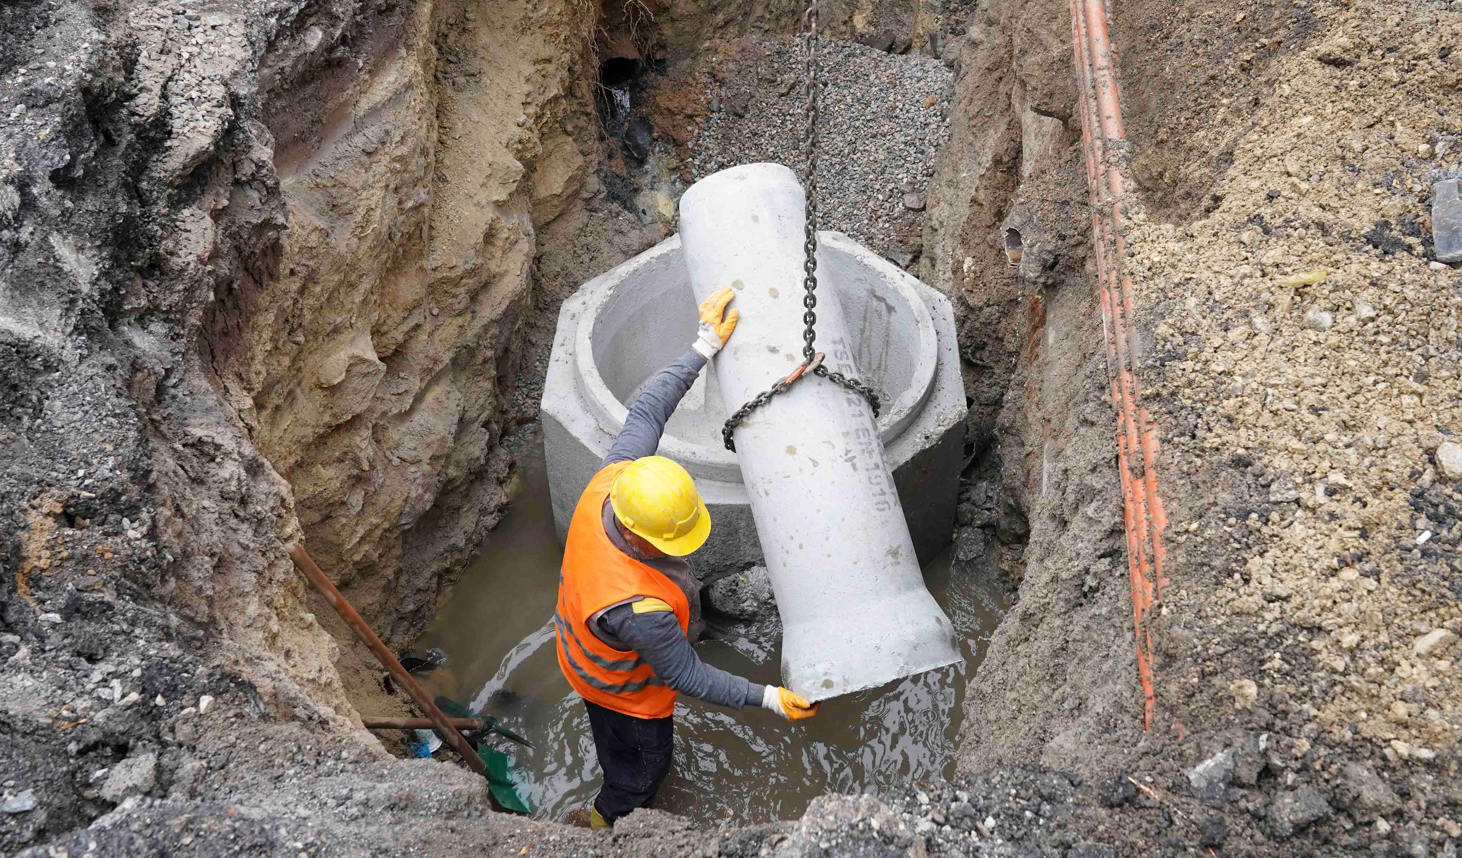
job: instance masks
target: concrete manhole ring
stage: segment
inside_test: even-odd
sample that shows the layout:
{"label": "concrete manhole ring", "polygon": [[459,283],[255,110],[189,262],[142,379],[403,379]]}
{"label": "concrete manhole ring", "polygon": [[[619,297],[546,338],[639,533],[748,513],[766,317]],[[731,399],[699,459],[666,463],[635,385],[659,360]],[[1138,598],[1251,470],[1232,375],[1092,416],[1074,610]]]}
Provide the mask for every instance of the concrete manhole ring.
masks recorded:
{"label": "concrete manhole ring", "polygon": [[[948,543],[955,500],[966,410],[951,305],[942,295],[841,233],[820,232],[820,301],[838,300],[849,325],[861,377],[874,385],[886,402],[877,423],[920,556],[926,560]],[[546,451],[556,523],[562,536],[578,495],[625,422],[627,405],[651,376],[685,352],[695,335],[695,306],[678,234],[590,281],[562,305],[543,400]],[[736,455],[722,447],[720,431],[727,413],[713,372],[703,372],[670,422],[658,452],[681,463],[695,478],[718,524],[711,543],[697,556],[702,575],[758,563],[760,554]],[[789,372],[801,359],[799,339],[782,347]]]}

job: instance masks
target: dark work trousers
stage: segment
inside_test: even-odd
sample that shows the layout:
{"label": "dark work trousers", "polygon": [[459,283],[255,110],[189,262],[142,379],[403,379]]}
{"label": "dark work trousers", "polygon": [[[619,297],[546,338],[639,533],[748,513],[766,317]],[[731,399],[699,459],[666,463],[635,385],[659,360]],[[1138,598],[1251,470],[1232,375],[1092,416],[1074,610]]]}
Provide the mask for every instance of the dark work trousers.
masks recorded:
{"label": "dark work trousers", "polygon": [[585,700],[598,758],[603,775],[603,785],[593,805],[610,824],[638,808],[651,806],[660,785],[670,770],[673,752],[673,718],[642,719],[614,711]]}

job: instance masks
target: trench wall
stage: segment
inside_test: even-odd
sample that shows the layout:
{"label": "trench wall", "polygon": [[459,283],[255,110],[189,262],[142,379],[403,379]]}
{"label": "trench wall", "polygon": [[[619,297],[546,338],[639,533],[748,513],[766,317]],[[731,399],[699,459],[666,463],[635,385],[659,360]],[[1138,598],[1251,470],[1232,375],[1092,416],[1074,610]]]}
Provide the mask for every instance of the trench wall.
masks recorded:
{"label": "trench wall", "polygon": [[[1011,762],[1032,762],[1083,773],[1106,771],[1126,758],[1141,738],[1141,714],[1132,637],[1120,487],[1115,468],[1114,420],[1108,394],[1100,317],[1088,265],[1090,226],[1065,3],[991,3],[965,18],[969,33],[944,56],[957,72],[950,139],[932,181],[920,276],[952,296],[959,325],[974,454],[1002,476],[1001,517],[1028,523],[1028,533],[1003,536],[997,550],[1002,568],[1018,590],[1017,600],[988,645],[988,655],[969,685],[958,765],[965,772]],[[1013,228],[1022,237],[1018,263],[1005,253],[1004,235]]]}
{"label": "trench wall", "polygon": [[262,120],[274,142],[273,162],[287,230],[279,238],[272,278],[226,291],[212,309],[210,331],[218,378],[257,446],[293,488],[301,526],[319,562],[390,643],[405,644],[431,618],[442,589],[501,515],[508,461],[492,453],[503,432],[520,419],[512,400],[525,316],[531,312],[531,271],[538,228],[574,203],[593,159],[581,74],[589,37],[573,5],[419,3],[386,6],[360,14],[318,4],[296,18],[260,62]]}

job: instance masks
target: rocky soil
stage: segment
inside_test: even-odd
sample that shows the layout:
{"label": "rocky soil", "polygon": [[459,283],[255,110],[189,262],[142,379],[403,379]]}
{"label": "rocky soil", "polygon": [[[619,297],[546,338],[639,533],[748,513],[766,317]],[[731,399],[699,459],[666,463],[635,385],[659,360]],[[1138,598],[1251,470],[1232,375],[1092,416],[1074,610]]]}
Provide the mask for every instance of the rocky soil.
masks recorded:
{"label": "rocky soil", "polygon": [[[1314,35],[1296,42],[1275,42],[1276,19],[1252,12],[1234,35],[1254,45],[1231,61],[1266,84],[1262,97],[1243,104],[1209,98],[1215,118],[1201,145],[1225,148],[1233,164],[1211,181],[1197,169],[1186,178],[1201,187],[1210,204],[1171,225],[1147,217],[1134,233],[1131,264],[1151,352],[1146,371],[1164,435],[1161,468],[1173,500],[1175,570],[1167,604],[1162,695],[1167,731],[1212,736],[1211,747],[1266,730],[1287,749],[1286,797],[1306,796],[1317,822],[1345,812],[1330,834],[1342,851],[1397,848],[1445,853],[1459,842],[1462,796],[1456,788],[1462,705],[1457,669],[1462,587],[1462,483],[1445,461],[1461,429],[1462,273],[1435,260],[1429,224],[1430,185],[1458,174],[1462,125],[1447,101],[1462,82],[1462,16],[1455,7],[1312,7]],[[1222,127],[1255,129],[1238,136]]]}
{"label": "rocky soil", "polygon": [[[1160,608],[1158,724],[1140,734],[1129,635],[1111,633],[1128,611],[1118,496],[1110,479],[1111,429],[1084,250],[1083,202],[1067,79],[1070,61],[1047,50],[1063,33],[1029,7],[991,5],[974,14],[957,68],[953,138],[934,181],[922,276],[962,296],[973,423],[992,400],[1004,491],[1029,517],[1019,602],[998,632],[969,697],[962,769],[983,770],[1011,754],[1096,778],[1122,767],[1174,803],[1175,828],[1201,837],[1204,816],[1221,817],[1229,850],[1268,854],[1454,854],[1460,835],[1456,743],[1462,714],[1456,690],[1459,484],[1446,465],[1458,426],[1458,270],[1437,262],[1430,244],[1430,183],[1457,175],[1457,118],[1445,100],[1458,87],[1458,10],[1442,5],[1258,3],[1212,6],[1139,3],[1114,10],[1137,194],[1125,202],[1134,221],[1125,272],[1134,279],[1148,400],[1161,435],[1159,486],[1168,509],[1168,589]],[[1022,232],[1024,257],[1008,279],[994,272],[1006,229]],[[1006,127],[964,121],[1005,102],[1027,109],[1001,115]],[[1053,373],[1079,384],[1049,386]]]}

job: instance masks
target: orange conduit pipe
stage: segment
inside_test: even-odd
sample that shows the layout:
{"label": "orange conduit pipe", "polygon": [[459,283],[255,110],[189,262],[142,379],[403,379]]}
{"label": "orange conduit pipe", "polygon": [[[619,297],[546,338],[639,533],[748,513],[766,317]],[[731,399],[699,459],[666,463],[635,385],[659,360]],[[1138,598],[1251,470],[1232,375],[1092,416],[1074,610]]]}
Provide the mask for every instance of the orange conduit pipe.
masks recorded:
{"label": "orange conduit pipe", "polygon": [[1109,36],[1108,11],[1102,0],[1070,0],[1071,19],[1084,147],[1091,207],[1096,271],[1111,396],[1117,415],[1116,434],[1119,472],[1122,486],[1138,672],[1143,694],[1144,730],[1150,730],[1155,712],[1153,612],[1165,586],[1163,534],[1167,521],[1157,487],[1156,467],[1158,444],[1154,426],[1141,398],[1131,279],[1121,272],[1126,245],[1121,214],[1127,186],[1126,151],[1116,67]]}

